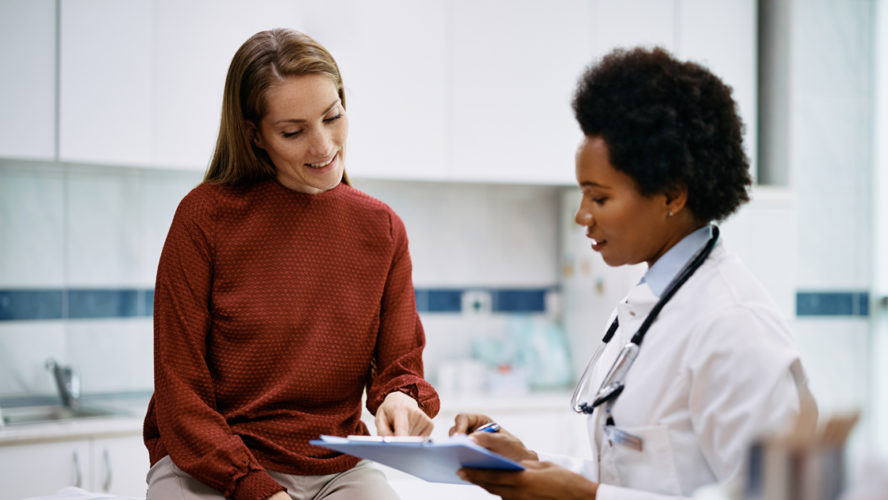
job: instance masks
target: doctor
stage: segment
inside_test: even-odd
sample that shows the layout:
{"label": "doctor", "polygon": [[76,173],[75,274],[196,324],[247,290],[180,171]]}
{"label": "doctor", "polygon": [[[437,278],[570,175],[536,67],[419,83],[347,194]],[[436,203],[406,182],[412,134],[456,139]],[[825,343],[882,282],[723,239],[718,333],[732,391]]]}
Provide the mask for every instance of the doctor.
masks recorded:
{"label": "doctor", "polygon": [[639,284],[615,308],[601,350],[594,356],[580,382],[573,404],[576,411],[588,414],[588,428],[594,459],[589,461],[538,455],[505,430],[495,433],[472,431],[493,420],[485,415],[457,415],[451,433],[469,433],[480,445],[525,464],[526,471],[511,473],[462,468],[463,478],[505,498],[663,499],[689,497],[698,487],[740,479],[748,446],[759,436],[792,427],[801,411],[816,417],[816,411],[789,327],[762,286],[720,239],[714,221],[724,220],[748,200],[749,166],[742,144],[742,126],[729,87],[701,65],[674,60],[665,50],[638,50],[612,52],[583,75],[573,102],[574,113],[585,135],[576,155],[576,176],[583,195],[575,219],[609,266],[647,262],[648,270]]}

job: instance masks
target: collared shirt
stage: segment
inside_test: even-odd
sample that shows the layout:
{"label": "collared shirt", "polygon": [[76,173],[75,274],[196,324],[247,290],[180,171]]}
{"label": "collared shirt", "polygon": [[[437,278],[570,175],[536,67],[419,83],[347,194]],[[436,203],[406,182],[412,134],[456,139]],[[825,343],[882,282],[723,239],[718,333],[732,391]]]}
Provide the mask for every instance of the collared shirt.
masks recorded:
{"label": "collared shirt", "polygon": [[694,231],[686,236],[660,257],[643,276],[640,283],[647,283],[654,295],[660,297],[666,288],[679,272],[706,243],[712,235],[712,225],[706,225]]}

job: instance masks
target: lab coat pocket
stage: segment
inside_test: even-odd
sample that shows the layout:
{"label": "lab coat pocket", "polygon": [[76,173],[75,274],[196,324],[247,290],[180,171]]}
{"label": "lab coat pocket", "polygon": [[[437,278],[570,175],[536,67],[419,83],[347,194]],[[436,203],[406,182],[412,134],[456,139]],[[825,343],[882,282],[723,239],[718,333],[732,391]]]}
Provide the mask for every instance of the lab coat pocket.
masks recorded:
{"label": "lab coat pocket", "polygon": [[600,479],[602,483],[632,488],[638,488],[657,493],[675,495],[681,494],[681,490],[667,426],[648,426],[647,427],[625,428],[616,427],[605,431],[600,453]]}

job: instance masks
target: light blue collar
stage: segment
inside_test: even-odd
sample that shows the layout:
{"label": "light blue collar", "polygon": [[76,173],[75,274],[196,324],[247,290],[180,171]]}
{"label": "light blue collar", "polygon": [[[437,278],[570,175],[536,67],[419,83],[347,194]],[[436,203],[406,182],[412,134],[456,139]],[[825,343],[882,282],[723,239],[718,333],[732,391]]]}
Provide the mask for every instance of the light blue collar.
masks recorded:
{"label": "light blue collar", "polygon": [[641,279],[641,283],[647,283],[654,294],[659,298],[672,280],[685,265],[706,243],[712,235],[712,225],[706,225],[687,235],[670,249],[653,264]]}

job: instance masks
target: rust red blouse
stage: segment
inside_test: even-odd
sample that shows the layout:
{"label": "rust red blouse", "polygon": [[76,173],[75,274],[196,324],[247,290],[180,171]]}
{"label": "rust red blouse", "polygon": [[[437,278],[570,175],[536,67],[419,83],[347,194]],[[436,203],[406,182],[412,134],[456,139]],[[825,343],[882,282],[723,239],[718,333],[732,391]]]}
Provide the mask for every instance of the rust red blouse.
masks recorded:
{"label": "rust red blouse", "polygon": [[315,195],[294,192],[271,180],[242,189],[201,183],[184,198],[177,209],[159,262],[154,301],[154,350],[155,390],[145,419],[144,436],[152,464],[168,454],[176,465],[199,480],[235,499],[262,499],[282,489],[264,469],[292,474],[313,475],[341,472],[355,465],[358,459],[307,444],[321,434],[341,435],[369,433],[360,419],[362,395],[366,387],[368,408],[373,414],[389,392],[402,391],[414,397],[431,418],[440,409],[436,392],[423,378],[424,333],[416,310],[406,232],[402,221],[387,205],[346,185]]}

